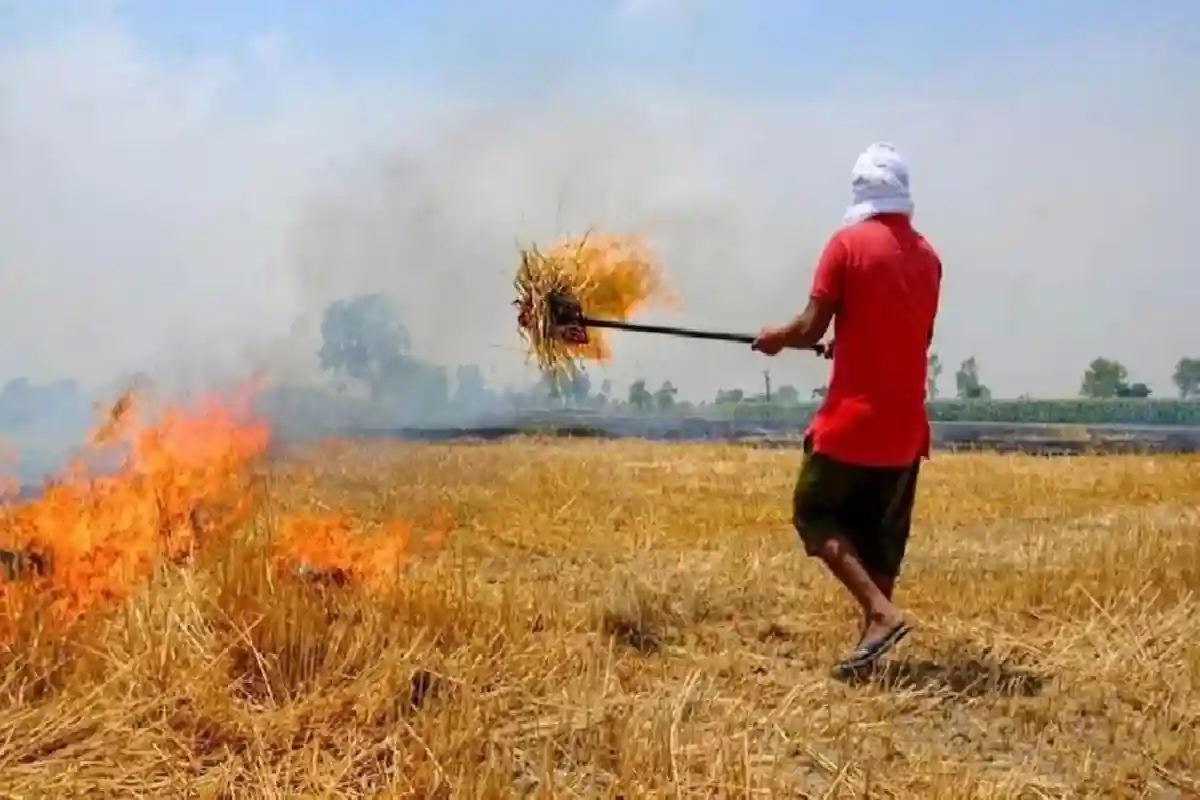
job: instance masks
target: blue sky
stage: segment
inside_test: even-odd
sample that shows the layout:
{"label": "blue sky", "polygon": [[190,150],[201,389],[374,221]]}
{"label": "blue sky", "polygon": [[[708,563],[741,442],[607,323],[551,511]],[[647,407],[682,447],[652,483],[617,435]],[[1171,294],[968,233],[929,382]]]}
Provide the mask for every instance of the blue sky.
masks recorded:
{"label": "blue sky", "polygon": [[1152,32],[1160,46],[1181,49],[1196,44],[1200,7],[1185,0],[1054,0],[1009,0],[1001,4],[919,0],[882,5],[803,0],[475,0],[341,0],[214,0],[210,2],[10,0],[0,4],[0,24],[14,37],[36,36],[85,20],[115,19],[154,56],[167,62],[228,50],[262,37],[283,37],[292,56],[326,75],[416,76],[494,88],[551,83],[559,73],[637,75],[652,71],[682,80],[735,86],[749,91],[803,85],[885,69],[892,79],[922,80],[934,71],[968,70],[1074,40]]}
{"label": "blue sky", "polygon": [[[515,243],[596,227],[644,234],[657,246],[683,302],[674,323],[752,331],[796,311],[818,251],[846,204],[848,171],[859,149],[876,138],[894,141],[911,161],[918,222],[943,253],[948,275],[936,346],[948,365],[974,355],[995,394],[1074,395],[1085,363],[1100,354],[1128,361],[1134,377],[1165,393],[1174,361],[1193,347],[1200,285],[1192,270],[1190,152],[1200,137],[1200,3],[1181,0],[849,3],[688,0],[362,1],[0,0],[0,259],[7,283],[0,321],[0,373],[101,383],[114,372],[163,369],[197,375],[252,360],[312,372],[312,319],[333,299],[364,290],[397,296],[419,350],[447,364],[479,362],[501,383],[525,376],[508,305]],[[614,342],[613,381],[669,378],[685,392],[705,397],[721,385],[757,385],[762,364],[738,349],[626,337]],[[825,365],[794,358],[774,365],[780,382],[819,386]]]}

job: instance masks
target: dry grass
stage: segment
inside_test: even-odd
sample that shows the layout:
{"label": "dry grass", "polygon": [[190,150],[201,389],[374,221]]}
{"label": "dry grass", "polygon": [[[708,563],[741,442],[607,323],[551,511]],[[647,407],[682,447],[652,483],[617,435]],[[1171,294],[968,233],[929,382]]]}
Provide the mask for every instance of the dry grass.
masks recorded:
{"label": "dry grass", "polygon": [[[1194,593],[1200,586],[1200,459],[1100,458],[1057,460],[977,455],[938,457],[927,466],[900,602],[918,626],[878,683],[854,688],[831,681],[827,669],[853,644],[853,610],[820,569],[802,556],[786,519],[797,454],[734,447],[532,442],[489,446],[333,446],[273,469],[266,502],[243,537],[201,553],[192,567],[169,567],[119,613],[84,625],[71,636],[26,642],[3,658],[0,793],[6,796],[513,796],[742,796],[751,794],[914,797],[1195,796],[1200,792],[1200,625]],[[440,552],[411,560],[393,589],[372,592],[316,587],[277,577],[265,545],[282,514],[351,508],[368,524],[448,512],[454,525]]]}

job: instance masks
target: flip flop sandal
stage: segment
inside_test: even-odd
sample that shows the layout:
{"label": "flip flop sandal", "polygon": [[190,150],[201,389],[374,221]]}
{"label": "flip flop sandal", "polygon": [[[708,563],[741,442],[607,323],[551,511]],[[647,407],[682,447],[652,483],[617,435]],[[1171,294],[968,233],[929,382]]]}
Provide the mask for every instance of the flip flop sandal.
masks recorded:
{"label": "flip flop sandal", "polygon": [[905,622],[901,622],[891,629],[885,634],[872,642],[860,644],[857,650],[850,656],[837,665],[835,672],[840,675],[855,675],[876,665],[879,659],[899,643],[913,629]]}

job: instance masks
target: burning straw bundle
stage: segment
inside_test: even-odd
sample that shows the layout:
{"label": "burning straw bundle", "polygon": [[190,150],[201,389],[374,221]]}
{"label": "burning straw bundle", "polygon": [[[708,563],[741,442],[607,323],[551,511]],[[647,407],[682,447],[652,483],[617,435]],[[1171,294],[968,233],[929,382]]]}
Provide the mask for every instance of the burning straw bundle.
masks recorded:
{"label": "burning straw bundle", "polygon": [[650,250],[636,238],[610,235],[586,235],[558,242],[546,252],[533,246],[522,250],[521,263],[514,281],[520,313],[519,330],[528,347],[529,353],[544,373],[556,376],[575,374],[579,358],[605,362],[612,353],[602,333],[572,335],[555,324],[551,298],[570,298],[586,316],[623,321],[649,301],[660,298],[665,292],[659,265]]}

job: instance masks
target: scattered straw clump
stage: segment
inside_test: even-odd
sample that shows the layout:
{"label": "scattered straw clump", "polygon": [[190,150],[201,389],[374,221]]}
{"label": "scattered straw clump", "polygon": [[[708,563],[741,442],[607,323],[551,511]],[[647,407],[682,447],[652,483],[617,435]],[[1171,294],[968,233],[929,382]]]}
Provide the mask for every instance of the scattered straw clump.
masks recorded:
{"label": "scattered straw clump", "polygon": [[528,347],[528,355],[535,360],[543,372],[553,375],[573,375],[579,359],[606,362],[612,354],[602,331],[590,330],[586,342],[564,340],[550,318],[548,298],[557,293],[573,298],[587,316],[623,321],[651,300],[664,299],[665,288],[657,258],[643,242],[635,237],[610,235],[587,235],[560,240],[545,252],[534,246],[521,250],[521,263],[514,281],[520,313],[519,330]]}

